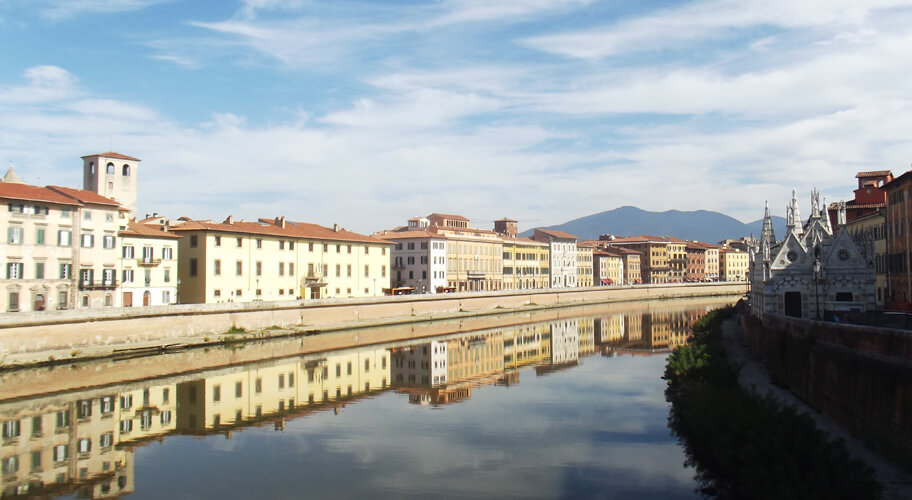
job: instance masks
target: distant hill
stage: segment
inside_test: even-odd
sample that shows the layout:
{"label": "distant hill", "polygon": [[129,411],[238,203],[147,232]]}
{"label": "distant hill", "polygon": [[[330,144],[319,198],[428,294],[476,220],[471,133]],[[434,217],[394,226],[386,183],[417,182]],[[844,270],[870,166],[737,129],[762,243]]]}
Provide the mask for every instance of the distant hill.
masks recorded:
{"label": "distant hill", "polygon": [[[759,237],[762,225],[762,218],[747,224],[721,213],[703,210],[693,211],[686,211],[671,210],[663,212],[651,212],[630,206],[623,206],[615,209],[580,218],[558,225],[543,228],[563,231],[575,235],[582,240],[595,240],[602,234],[612,234],[618,236],[631,236],[644,234],[660,236],[672,236],[685,240],[696,240],[714,244],[725,239],[736,239],[747,236]],[[785,218],[772,216],[776,238],[781,238],[785,231]],[[534,231],[529,229],[520,235],[531,236]]]}

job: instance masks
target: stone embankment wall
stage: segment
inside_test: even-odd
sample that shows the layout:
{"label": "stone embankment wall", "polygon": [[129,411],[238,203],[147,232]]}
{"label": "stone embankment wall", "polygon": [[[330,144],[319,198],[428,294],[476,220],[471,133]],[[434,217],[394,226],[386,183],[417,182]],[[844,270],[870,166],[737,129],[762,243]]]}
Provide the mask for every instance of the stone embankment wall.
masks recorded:
{"label": "stone embankment wall", "polygon": [[764,362],[777,382],[786,385],[811,406],[835,419],[883,453],[912,469],[912,332],[780,317],[766,317],[763,321],[746,314],[741,317],[746,342],[755,355]]}
{"label": "stone embankment wall", "polygon": [[471,293],[382,297],[362,299],[332,299],[328,300],[174,305],[153,307],[66,311],[0,315],[0,365],[20,365],[51,356],[82,357],[91,349],[94,356],[134,346],[191,343],[201,343],[200,338],[234,330],[293,329],[296,334],[454,318],[591,303],[730,295],[746,292],[746,283],[719,284],[683,284],[514,292]]}

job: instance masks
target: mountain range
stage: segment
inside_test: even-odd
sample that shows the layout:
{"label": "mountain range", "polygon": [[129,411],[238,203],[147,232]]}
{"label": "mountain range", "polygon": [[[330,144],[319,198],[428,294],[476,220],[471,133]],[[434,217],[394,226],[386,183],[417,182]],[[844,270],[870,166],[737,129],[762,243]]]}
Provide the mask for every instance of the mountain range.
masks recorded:
{"label": "mountain range", "polygon": [[[619,236],[653,235],[658,236],[671,236],[686,240],[696,240],[713,244],[726,239],[736,239],[746,236],[760,237],[762,225],[762,218],[746,224],[734,218],[721,213],[706,210],[688,211],[671,210],[663,212],[650,212],[631,206],[624,206],[615,209],[579,218],[557,225],[539,228],[563,231],[577,236],[579,240],[594,240],[604,233]],[[786,222],[784,218],[772,216],[775,235],[780,238],[784,235]],[[521,236],[531,236],[535,230],[521,232]]]}

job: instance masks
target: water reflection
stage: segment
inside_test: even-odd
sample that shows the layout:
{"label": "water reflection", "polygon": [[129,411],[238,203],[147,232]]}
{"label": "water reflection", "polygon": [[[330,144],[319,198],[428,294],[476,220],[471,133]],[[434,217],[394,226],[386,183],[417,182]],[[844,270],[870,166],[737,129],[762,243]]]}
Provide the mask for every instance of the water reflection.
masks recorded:
{"label": "water reflection", "polygon": [[[35,384],[35,394],[0,402],[2,484],[2,497],[76,495],[86,498],[116,497],[135,492],[134,454],[151,442],[165,443],[167,437],[220,435],[233,440],[236,432],[249,428],[285,430],[288,423],[311,414],[350,411],[360,400],[392,397],[394,401],[439,407],[469,400],[480,387],[501,386],[517,394],[538,397],[550,386],[516,392],[522,374],[540,377],[579,366],[583,358],[599,353],[608,357],[662,353],[685,342],[693,321],[716,304],[660,303],[639,311],[613,312],[372,346],[362,346],[221,367],[191,374],[184,369],[151,380],[125,381],[57,394],[41,394],[42,384]],[[641,396],[636,387],[624,387],[622,376],[609,380],[594,367],[580,372],[583,380],[618,386],[617,393],[635,395],[624,403],[637,405]],[[599,463],[569,471],[573,492],[618,457],[602,457]],[[497,412],[507,411],[514,430],[524,425],[517,415],[537,413],[524,407],[528,402],[499,400]],[[665,430],[664,398],[658,385],[648,404],[661,409],[654,427],[662,430],[660,450],[673,445]],[[581,426],[577,431],[590,434],[595,443],[606,440],[623,447],[625,431],[622,424],[613,432]],[[14,374],[17,381],[72,376],[63,369],[49,375],[46,369]],[[566,419],[573,415],[559,392],[550,395],[562,410],[544,419]],[[424,489],[387,486],[390,496],[418,494]],[[584,393],[592,388],[574,389],[575,382],[565,381],[564,393]],[[456,429],[465,425],[454,413],[448,425]],[[483,412],[487,401],[469,403],[474,412]],[[389,415],[402,410],[387,407],[389,400],[374,405],[384,407]],[[376,415],[377,428],[393,424]],[[661,376],[661,358],[650,370]],[[482,439],[478,445],[483,447],[500,441]],[[101,363],[93,370],[98,373],[111,366]],[[434,433],[460,432],[436,427]],[[156,361],[168,363],[166,355]]]}

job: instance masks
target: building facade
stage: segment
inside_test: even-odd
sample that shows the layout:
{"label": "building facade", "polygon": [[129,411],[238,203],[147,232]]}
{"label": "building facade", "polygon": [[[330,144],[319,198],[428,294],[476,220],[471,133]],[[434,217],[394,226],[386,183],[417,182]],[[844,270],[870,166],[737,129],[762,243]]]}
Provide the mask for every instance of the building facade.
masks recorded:
{"label": "building facade", "polygon": [[171,229],[181,236],[179,248],[180,303],[245,302],[259,300],[283,300],[378,296],[390,285],[390,242],[351,232],[337,226],[330,228],[307,223],[288,221],[282,217],[251,222],[237,221],[230,217],[221,223],[186,220]]}
{"label": "building facade", "polygon": [[168,305],[178,303],[178,243],[180,236],[153,226],[148,226],[131,220],[126,230],[119,231],[122,258],[119,272],[121,279],[121,303],[124,307]]}
{"label": "building facade", "polygon": [[551,288],[565,288],[578,286],[578,261],[577,240],[576,236],[564,232],[551,230],[535,229],[533,240],[548,243],[551,263]]}
{"label": "building facade", "polygon": [[887,307],[895,310],[912,311],[912,268],[910,258],[912,250],[912,169],[897,177],[883,186],[886,196],[886,212],[885,216],[886,234]]}

